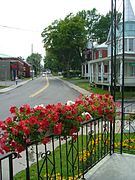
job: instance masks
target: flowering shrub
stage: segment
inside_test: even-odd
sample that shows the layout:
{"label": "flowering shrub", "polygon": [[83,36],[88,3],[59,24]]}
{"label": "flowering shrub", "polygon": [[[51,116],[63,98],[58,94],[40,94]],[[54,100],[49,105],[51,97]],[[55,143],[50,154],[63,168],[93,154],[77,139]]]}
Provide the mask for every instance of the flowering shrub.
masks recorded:
{"label": "flowering shrub", "polygon": [[115,114],[115,105],[112,96],[108,95],[103,95],[93,94],[87,97],[81,96],[77,98],[75,102],[69,101],[65,104],[57,103],[59,104],[50,104],[46,106],[42,105],[39,105],[32,108],[27,104],[24,105],[19,108],[13,105],[10,109],[12,116],[7,118],[5,121],[0,121],[0,127],[1,131],[0,136],[0,153],[3,154],[4,152],[15,151],[19,153],[25,149],[27,145],[34,143],[41,143],[45,144],[49,141],[48,132],[51,134],[65,136],[73,136],[77,132],[78,132],[82,122],[87,121],[93,118],[96,118],[101,116],[106,118],[112,121]]}

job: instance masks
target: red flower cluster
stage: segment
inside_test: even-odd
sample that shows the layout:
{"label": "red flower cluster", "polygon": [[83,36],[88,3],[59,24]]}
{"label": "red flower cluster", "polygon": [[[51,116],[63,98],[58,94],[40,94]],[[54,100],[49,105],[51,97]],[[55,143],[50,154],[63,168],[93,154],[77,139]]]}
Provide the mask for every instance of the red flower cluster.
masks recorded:
{"label": "red flower cluster", "polygon": [[53,134],[57,136],[59,135],[64,136],[71,136],[76,135],[74,134],[80,130],[81,122],[89,120],[92,118],[96,118],[100,116],[103,116],[112,120],[115,114],[115,105],[111,96],[109,95],[101,95],[93,94],[88,97],[79,96],[76,101],[72,103],[63,104],[59,103],[54,105],[55,104],[45,106],[41,105],[36,106],[33,108],[26,104],[18,108],[16,106],[12,106],[10,109],[12,116],[7,118],[5,121],[0,121],[0,127],[1,131],[0,136],[0,153],[3,154],[4,152],[15,151],[19,153],[23,151],[27,145],[34,143],[41,143],[46,144],[50,140],[47,134]]}

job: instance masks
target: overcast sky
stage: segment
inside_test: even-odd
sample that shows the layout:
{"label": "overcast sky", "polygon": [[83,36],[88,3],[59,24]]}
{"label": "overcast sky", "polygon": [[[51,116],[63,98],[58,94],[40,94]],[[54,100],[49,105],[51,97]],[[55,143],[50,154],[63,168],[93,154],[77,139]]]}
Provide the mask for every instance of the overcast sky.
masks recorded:
{"label": "overcast sky", "polygon": [[[92,8],[96,8],[100,14],[106,14],[111,8],[111,0],[0,0],[0,8],[1,6],[0,13],[0,54],[5,54],[13,56],[21,56],[25,58],[31,54],[32,45],[33,43],[33,52],[42,54],[44,57],[44,52],[41,34],[44,28],[51,24],[54,20],[58,19],[62,19],[71,12],[75,13],[82,10],[91,10]],[[131,0],[131,4],[135,10],[135,0]],[[120,4],[123,0],[116,0]]]}

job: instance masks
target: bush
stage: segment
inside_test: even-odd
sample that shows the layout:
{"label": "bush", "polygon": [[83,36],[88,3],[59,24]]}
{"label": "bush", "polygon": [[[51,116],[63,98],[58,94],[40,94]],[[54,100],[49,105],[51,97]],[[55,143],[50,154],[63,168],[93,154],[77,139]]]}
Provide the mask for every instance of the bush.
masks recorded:
{"label": "bush", "polygon": [[76,77],[80,77],[81,75],[81,71],[79,70],[70,70],[68,71],[64,71],[63,74],[64,77],[71,77],[69,78]]}

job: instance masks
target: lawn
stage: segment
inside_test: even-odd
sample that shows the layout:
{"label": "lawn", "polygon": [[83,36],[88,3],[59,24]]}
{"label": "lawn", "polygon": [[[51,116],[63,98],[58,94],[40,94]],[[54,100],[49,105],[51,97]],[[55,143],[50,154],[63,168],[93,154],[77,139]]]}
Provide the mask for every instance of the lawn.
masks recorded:
{"label": "lawn", "polygon": [[[55,179],[55,177],[53,176],[54,172],[54,161],[55,163],[56,179],[57,180],[61,179],[60,178],[60,174],[62,174],[63,180],[69,179],[70,180],[74,175],[74,180],[77,179],[78,175],[81,175],[91,164],[91,166],[97,161],[102,158],[103,155],[107,153],[108,145],[110,144],[106,143],[106,145],[102,142],[103,143],[103,149],[101,153],[101,136],[98,138],[94,141],[94,135],[92,139],[92,137],[84,135],[85,136],[79,136],[77,141],[69,140],[68,143],[63,144],[55,149],[55,153],[51,153],[46,157],[42,160],[39,161],[39,165],[42,170],[41,171],[40,176],[45,180],[49,177],[53,177],[52,179]],[[31,180],[37,180],[37,172],[36,163],[30,167],[30,174]],[[24,180],[25,175],[25,171],[21,171],[21,172],[15,175],[14,180]],[[107,138],[102,136],[103,137],[102,141]],[[100,151],[100,154],[95,152]],[[82,140],[83,142],[83,147],[82,144]],[[54,160],[54,156],[55,154],[55,159]],[[46,167],[47,164],[48,170]]]}
{"label": "lawn", "polygon": [[[73,142],[71,139],[66,145],[66,143],[61,145],[56,148],[54,154],[52,153],[48,154],[47,159],[46,157],[42,160],[39,161],[39,167],[42,169],[40,175],[42,178],[40,179],[46,180],[48,176],[49,177],[51,177],[48,179],[55,179],[54,175],[53,177],[54,171],[54,161],[55,161],[56,180],[57,180],[61,179],[59,174],[62,174],[62,180],[64,180],[68,179],[72,180],[73,174],[74,173],[74,180],[79,178],[76,177],[79,175],[86,169],[91,165],[91,168],[97,162],[104,157],[104,155],[109,153],[109,145],[110,141],[109,134],[107,135],[102,135],[96,136],[96,140],[94,135],[93,137],[92,137],[84,135],[85,136],[79,136],[78,141]],[[129,134],[125,133],[123,136],[123,152],[128,153],[135,154],[135,138],[134,133],[131,133],[129,139]],[[31,180],[37,180],[37,167],[35,162],[30,168],[30,174]],[[121,135],[117,133],[115,136],[115,152],[120,152],[120,143]],[[25,171],[21,171],[21,172],[15,175],[14,180],[25,180]],[[83,142],[83,148],[82,145],[82,140]],[[74,167],[74,172],[72,170]],[[54,155],[55,155],[55,159],[54,160]],[[48,170],[46,167],[47,164]],[[102,146],[102,151],[101,149]],[[68,174],[67,172],[68,169]]]}
{"label": "lawn", "polygon": [[0,86],[0,90],[1,89],[8,87],[9,86]]}
{"label": "lawn", "polygon": [[[110,94],[110,92],[101,88],[97,87],[91,87],[88,79],[72,78],[64,78],[62,79],[70,82],[88,91],[92,93],[103,94]],[[131,91],[124,91],[124,95],[125,99],[131,99],[135,98],[135,91],[133,90],[129,90]],[[122,98],[122,94],[118,91],[116,91],[116,99],[118,100]]]}

